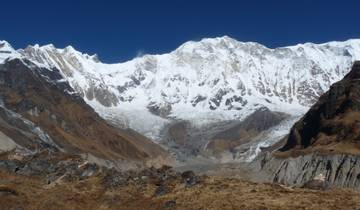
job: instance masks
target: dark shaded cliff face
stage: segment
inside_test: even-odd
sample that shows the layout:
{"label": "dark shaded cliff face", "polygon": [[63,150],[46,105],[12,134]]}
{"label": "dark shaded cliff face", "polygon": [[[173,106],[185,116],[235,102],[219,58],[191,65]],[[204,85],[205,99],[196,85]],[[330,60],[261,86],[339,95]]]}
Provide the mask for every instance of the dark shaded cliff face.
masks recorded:
{"label": "dark shaded cliff face", "polygon": [[360,61],[354,63],[351,72],[345,76],[344,79],[332,85],[329,91],[320,97],[317,103],[306,113],[304,117],[293,126],[286,143],[280,150],[282,152],[288,152],[293,156],[308,152],[335,153],[339,153],[360,154]]}
{"label": "dark shaded cliff face", "polygon": [[[166,156],[164,151],[158,146],[154,144],[149,140],[131,131],[120,130],[109,125],[101,118],[97,115],[93,109],[84,102],[82,98],[75,94],[73,90],[63,78],[60,72],[56,69],[51,70],[37,67],[27,60],[14,59],[6,62],[0,66],[0,99],[6,109],[18,114],[30,121],[47,133],[52,140],[60,149],[70,153],[89,153],[101,158],[113,160],[143,160],[159,156]],[[2,128],[0,123],[0,131],[4,132],[18,144],[28,148],[31,143],[31,137],[17,138],[15,130],[8,131]],[[13,127],[20,126],[20,124],[12,123]],[[10,124],[9,119],[0,118]]]}

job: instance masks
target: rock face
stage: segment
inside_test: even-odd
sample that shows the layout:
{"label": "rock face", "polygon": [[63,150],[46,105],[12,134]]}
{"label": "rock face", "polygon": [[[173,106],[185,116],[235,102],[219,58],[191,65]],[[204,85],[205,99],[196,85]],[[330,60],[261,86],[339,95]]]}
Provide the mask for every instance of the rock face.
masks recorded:
{"label": "rock face", "polygon": [[355,62],[350,72],[340,81],[331,86],[330,90],[320,97],[319,101],[306,113],[304,117],[293,126],[284,146],[280,150],[271,154],[264,154],[251,164],[259,171],[262,171],[266,180],[284,184],[297,185],[301,186],[307,183],[320,174],[325,175],[325,180],[330,186],[360,188],[360,98],[360,62]]}
{"label": "rock face", "polygon": [[360,156],[341,154],[324,155],[314,154],[308,154],[308,155],[285,159],[271,156],[263,156],[252,163],[258,172],[263,174],[253,179],[256,181],[267,181],[289,185],[302,186],[308,186],[306,185],[317,176],[321,174],[325,176],[326,186],[356,188],[360,188]]}
{"label": "rock face", "polygon": [[53,69],[42,68],[27,59],[21,58],[14,58],[6,61],[0,65],[0,97],[1,101],[0,112],[0,131],[15,142],[20,147],[26,148],[33,151],[43,148],[51,148],[73,154],[90,154],[98,158],[115,161],[135,161],[144,162],[150,159],[163,156],[166,157],[166,153],[159,147],[144,137],[133,132],[115,128],[106,123],[100,116],[77,95],[69,84],[64,79],[60,71],[55,68]]}

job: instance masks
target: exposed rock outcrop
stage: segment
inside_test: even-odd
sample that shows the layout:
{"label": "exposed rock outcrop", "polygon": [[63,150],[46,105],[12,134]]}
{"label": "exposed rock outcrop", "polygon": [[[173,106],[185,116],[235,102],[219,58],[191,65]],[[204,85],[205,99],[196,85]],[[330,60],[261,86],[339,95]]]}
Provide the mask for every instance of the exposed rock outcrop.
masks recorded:
{"label": "exposed rock outcrop", "polygon": [[360,156],[341,154],[324,155],[314,154],[310,154],[293,158],[291,157],[286,159],[274,157],[270,155],[264,155],[251,164],[260,174],[253,178],[254,181],[266,181],[289,185],[302,186],[307,186],[307,184],[317,176],[321,174],[325,177],[326,186],[356,188],[360,188]]}
{"label": "exposed rock outcrop", "polygon": [[350,73],[345,76],[344,79],[331,86],[330,90],[320,97],[319,101],[306,113],[304,117],[293,126],[286,140],[285,144],[280,150],[270,154],[264,154],[251,164],[258,171],[262,171],[262,175],[258,175],[257,179],[292,185],[306,186],[312,179],[320,174],[325,175],[325,181],[331,186],[356,188],[360,188],[360,62],[355,62]]}

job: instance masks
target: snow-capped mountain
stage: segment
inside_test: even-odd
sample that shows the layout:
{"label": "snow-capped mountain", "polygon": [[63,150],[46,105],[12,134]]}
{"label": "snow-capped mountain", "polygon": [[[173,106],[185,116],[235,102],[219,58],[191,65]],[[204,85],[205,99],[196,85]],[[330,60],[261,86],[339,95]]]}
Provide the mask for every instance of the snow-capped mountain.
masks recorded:
{"label": "snow-capped mountain", "polygon": [[360,59],[360,40],[350,40],[342,42],[332,42],[321,44],[306,43],[293,46],[271,49],[255,42],[240,42],[229,37],[225,37],[204,39],[197,42],[191,41],[185,43],[175,50],[167,54],[159,55],[145,55],[124,63],[108,64],[100,62],[96,55],[90,55],[79,52],[70,46],[60,50],[51,45],[39,46],[40,45],[29,46],[25,49],[15,50],[6,42],[0,42],[0,61],[12,56],[23,56],[40,65],[59,69],[75,90],[102,116],[115,124],[125,127],[130,127],[158,142],[163,138],[162,130],[175,121],[188,121],[194,126],[203,126],[212,123],[233,120],[242,120],[261,107],[266,107],[271,110],[297,116],[303,113],[329,88],[331,84],[341,79],[349,70],[354,60]]}

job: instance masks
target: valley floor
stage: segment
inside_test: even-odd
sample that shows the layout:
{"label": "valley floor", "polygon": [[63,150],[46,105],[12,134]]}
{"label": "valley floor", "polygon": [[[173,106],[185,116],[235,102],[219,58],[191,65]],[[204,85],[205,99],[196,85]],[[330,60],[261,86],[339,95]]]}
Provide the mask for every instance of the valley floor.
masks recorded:
{"label": "valley floor", "polygon": [[192,209],[196,210],[205,209],[300,209],[360,209],[360,192],[342,189],[334,189],[326,191],[319,191],[297,188],[292,188],[271,184],[258,184],[234,178],[202,177],[199,182],[189,185],[182,182],[175,178],[161,184],[149,181],[142,182],[133,177],[122,186],[108,186],[104,180],[104,176],[100,174],[81,180],[70,180],[50,184],[38,177],[31,177],[16,175],[0,171],[0,209],[106,209]]}

